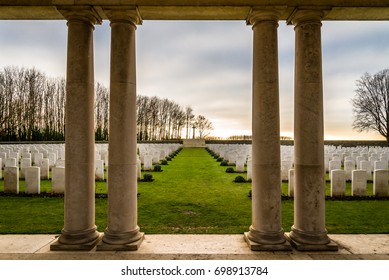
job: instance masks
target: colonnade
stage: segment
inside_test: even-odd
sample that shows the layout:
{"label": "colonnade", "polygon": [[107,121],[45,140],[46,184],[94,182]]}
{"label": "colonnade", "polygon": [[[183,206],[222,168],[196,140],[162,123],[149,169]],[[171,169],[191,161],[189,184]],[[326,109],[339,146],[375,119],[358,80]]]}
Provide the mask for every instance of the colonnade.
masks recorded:
{"label": "colonnade", "polygon": [[[325,193],[322,71],[321,54],[321,21],[325,12],[321,10],[297,9],[288,20],[295,28],[295,117],[294,121],[295,149],[295,205],[294,224],[289,234],[285,234],[281,224],[281,184],[280,156],[280,138],[277,27],[283,9],[252,9],[247,19],[253,30],[253,108],[252,123],[253,137],[252,223],[248,232],[243,235],[251,250],[290,250],[292,246],[300,250],[337,250],[337,246],[328,238],[325,226]],[[136,101],[135,30],[141,19],[136,8],[116,9],[102,7],[111,24],[110,117],[108,203],[108,225],[103,235],[96,231],[94,213],[94,147],[93,122],[93,26],[102,20],[92,8],[76,8],[58,9],[68,21],[67,99],[66,104],[66,163],[64,228],[58,240],[51,246],[51,250],[89,250],[97,246],[97,250],[137,250],[144,238],[137,224],[136,127]]]}

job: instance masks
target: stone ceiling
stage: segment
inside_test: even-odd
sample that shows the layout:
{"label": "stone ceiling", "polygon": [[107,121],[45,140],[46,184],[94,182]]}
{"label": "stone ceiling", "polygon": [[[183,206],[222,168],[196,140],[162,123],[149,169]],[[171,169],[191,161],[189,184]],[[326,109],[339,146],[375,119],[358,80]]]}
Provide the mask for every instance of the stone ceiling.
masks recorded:
{"label": "stone ceiling", "polygon": [[253,7],[259,8],[266,7],[275,7],[283,11],[281,20],[287,20],[294,12],[298,8],[305,8],[322,9],[327,11],[324,20],[389,20],[389,0],[285,0],[181,0],[167,0],[163,1],[151,0],[40,0],[0,0],[0,19],[6,20],[21,19],[38,19],[42,20],[63,19],[63,17],[57,10],[57,6],[91,6],[99,14],[102,19],[107,19],[103,8],[107,6],[125,9],[137,7],[140,15],[143,20],[245,20]]}

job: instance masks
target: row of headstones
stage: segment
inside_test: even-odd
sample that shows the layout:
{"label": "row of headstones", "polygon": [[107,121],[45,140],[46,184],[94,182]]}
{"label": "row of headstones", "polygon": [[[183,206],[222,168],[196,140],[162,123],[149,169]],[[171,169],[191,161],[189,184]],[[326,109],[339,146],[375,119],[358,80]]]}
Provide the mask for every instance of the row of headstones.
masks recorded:
{"label": "row of headstones", "polygon": [[[388,170],[388,161],[384,160],[378,160],[373,162],[362,159],[356,162],[353,159],[346,157],[343,164],[343,168],[345,172],[346,180],[352,180],[352,171],[357,170],[365,170],[366,174],[368,180],[372,180],[373,176],[373,172],[376,170]],[[283,181],[288,181],[288,171],[293,168],[293,162],[290,160],[281,160],[281,176]],[[329,173],[330,180],[332,178],[331,171],[334,170],[342,169],[342,161],[336,159],[334,160],[330,160],[325,166],[325,171]]]}
{"label": "row of headstones", "polygon": [[[65,186],[65,167],[64,160],[56,160],[56,165],[52,167],[50,166],[48,158],[41,158],[44,153],[29,153],[30,156],[27,156],[28,146],[23,146],[25,156],[20,159],[20,171],[19,169],[17,159],[12,157],[8,158],[6,156],[6,163],[4,167],[4,192],[13,193],[19,193],[19,178],[25,179],[26,193],[31,193],[40,194],[40,180],[49,179],[49,171],[52,171],[51,177],[52,181],[52,193],[63,193]],[[97,144],[95,151],[95,179],[98,181],[104,181],[105,177],[104,172],[108,163],[108,144]],[[153,150],[164,151],[164,153],[169,155],[181,146],[178,144],[152,144],[151,147]],[[137,177],[141,178],[141,161],[138,154],[137,167]],[[36,166],[32,166],[31,156],[39,154],[35,161]],[[145,170],[152,170],[152,162],[150,158],[150,169],[146,168]],[[2,160],[0,157],[0,166],[2,166]],[[0,171],[0,179],[2,179],[2,174]],[[146,160],[148,155],[146,152]]]}
{"label": "row of headstones", "polygon": [[[325,168],[331,179],[331,195],[336,196],[341,196],[345,195],[345,191],[346,181],[353,180],[352,195],[362,196],[366,195],[367,184],[367,180],[373,180],[373,191],[375,196],[388,196],[387,186],[388,180],[388,164],[389,152],[388,148],[376,147],[369,147],[346,148],[330,146],[325,146],[326,156],[326,161]],[[293,197],[293,187],[294,181],[289,178],[294,174],[293,168],[294,150],[294,146],[281,146],[281,177],[283,181],[289,181],[289,192]],[[224,155],[230,151],[236,151],[237,147],[247,146],[247,149],[251,149],[251,145],[228,144],[217,144],[215,145],[208,145],[209,148],[220,155]],[[244,162],[247,166],[247,180],[252,180],[252,166],[251,153],[248,151],[247,161]],[[241,173],[244,169],[244,164],[239,165],[236,161],[236,171]],[[342,162],[344,165],[344,170],[341,170]],[[326,162],[329,157],[331,161]],[[371,160],[375,160],[372,165]]]}
{"label": "row of headstones", "polygon": [[[32,194],[39,194],[40,190],[41,174],[40,167],[35,166],[31,166],[24,169],[25,173],[25,193]],[[18,194],[19,192],[19,168],[15,166],[8,166],[4,168],[4,192]],[[51,179],[52,186],[52,193],[64,193],[65,185],[65,167],[52,167],[52,181]]]}
{"label": "row of headstones", "polygon": [[251,179],[251,162],[252,152],[251,145],[243,144],[207,144],[208,148],[217,154],[226,161],[227,161],[229,165],[236,165],[236,172],[245,172],[245,165],[247,165],[247,180]]}
{"label": "row of headstones", "polygon": [[[40,167],[41,173],[41,179],[49,179],[49,171],[54,167],[65,167],[65,151],[64,144],[22,144],[20,145],[0,145],[0,158],[1,162],[0,167],[18,166],[20,162],[20,178],[24,179],[25,169],[32,166],[36,166]],[[152,170],[152,165],[158,163],[180,147],[180,144],[138,144],[138,165],[143,163],[145,171]],[[108,167],[108,144],[95,144],[95,163],[96,169],[95,176],[96,180],[104,180],[104,170],[107,165]]]}
{"label": "row of headstones", "polygon": [[160,143],[162,144],[138,144],[138,165],[143,164],[143,171],[149,171],[153,169],[153,165],[158,164],[163,160],[167,159],[170,155],[181,147],[181,144],[174,143],[166,144]]}
{"label": "row of headstones", "polygon": [[[31,166],[39,166],[42,168],[47,168],[45,167],[51,168],[55,166],[64,166],[64,148],[58,147],[54,149],[46,146],[44,149],[40,144],[39,149],[37,147],[30,145],[24,145],[21,148],[20,145],[10,146],[12,145],[6,146],[2,145],[0,148],[0,157],[1,163],[0,167],[3,168],[7,166],[16,166],[21,165],[21,168],[25,168]],[[22,172],[22,179],[25,172]]]}
{"label": "row of headstones", "polygon": [[[377,197],[389,197],[388,178],[388,169],[378,169],[373,171],[373,195]],[[331,171],[331,176],[332,178],[330,186],[330,197],[342,197],[346,195],[346,171],[338,169]],[[351,191],[351,196],[367,196],[367,180],[368,182],[367,174],[365,170],[352,170]],[[294,169],[290,169],[288,173],[289,178],[288,183],[288,196],[293,197],[294,195]]]}

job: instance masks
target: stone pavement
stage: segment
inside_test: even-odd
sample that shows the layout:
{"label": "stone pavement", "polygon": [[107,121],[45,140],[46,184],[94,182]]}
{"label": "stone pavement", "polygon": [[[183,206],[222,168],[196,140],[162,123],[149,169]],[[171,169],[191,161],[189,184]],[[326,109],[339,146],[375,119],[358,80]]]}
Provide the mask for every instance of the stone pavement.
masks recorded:
{"label": "stone pavement", "polygon": [[0,235],[0,260],[7,260],[259,260],[362,260],[389,260],[389,234],[366,235],[362,234],[357,235],[335,234],[329,235],[339,246],[339,252],[301,252],[294,250],[290,252],[253,252],[247,246],[242,235],[157,235],[147,234],[139,250],[134,252],[98,252],[94,249],[88,252],[70,251],[53,252],[49,250],[49,246],[55,239],[56,235],[38,235]]}

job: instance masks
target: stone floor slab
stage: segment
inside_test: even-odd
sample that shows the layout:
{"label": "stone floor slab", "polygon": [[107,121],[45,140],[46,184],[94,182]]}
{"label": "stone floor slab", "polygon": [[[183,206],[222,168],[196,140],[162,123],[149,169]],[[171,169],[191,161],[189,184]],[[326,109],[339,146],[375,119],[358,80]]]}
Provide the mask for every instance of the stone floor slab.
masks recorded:
{"label": "stone floor slab", "polygon": [[143,242],[137,251],[128,252],[112,251],[96,251],[96,247],[89,251],[51,251],[50,246],[56,239],[56,235],[0,235],[0,259],[5,260],[33,259],[40,260],[143,260],[314,260],[357,260],[361,259],[376,260],[389,260],[389,234],[373,235],[329,235],[329,237],[339,245],[339,252],[301,252],[294,249],[290,251],[283,251],[255,252],[249,249],[243,235],[150,235],[146,234]]}

